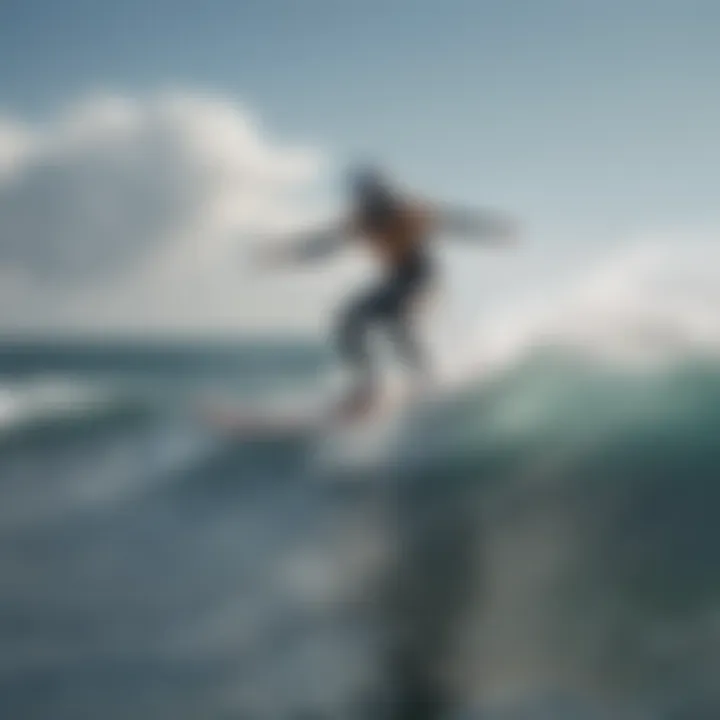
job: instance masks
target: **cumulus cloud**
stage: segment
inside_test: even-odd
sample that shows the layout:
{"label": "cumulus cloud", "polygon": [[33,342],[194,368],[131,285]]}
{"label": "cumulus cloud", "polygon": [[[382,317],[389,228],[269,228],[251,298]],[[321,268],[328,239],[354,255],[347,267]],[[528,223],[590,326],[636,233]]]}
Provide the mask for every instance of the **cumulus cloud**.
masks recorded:
{"label": "cumulus cloud", "polygon": [[148,324],[155,327],[200,323],[220,317],[232,327],[252,315],[252,306],[269,307],[249,278],[239,274],[238,249],[244,235],[301,221],[308,207],[300,201],[324,163],[317,150],[276,142],[246,109],[227,99],[187,93],[162,93],[148,97],[94,96],[75,103],[40,126],[0,115],[0,328],[89,326]]}
{"label": "cumulus cloud", "polygon": [[[326,159],[318,150],[282,142],[244,107],[224,97],[175,92],[139,97],[115,95],[93,96],[77,102],[40,124],[0,115],[0,331],[234,331],[289,327],[323,331],[331,319],[327,310],[370,271],[370,260],[350,255],[327,272],[322,266],[301,273],[261,274],[243,261],[243,246],[263,231],[301,224],[330,210],[314,194]],[[451,271],[453,282],[445,285],[435,323],[438,348],[445,347],[448,363],[476,364],[476,355],[502,357],[528,342],[559,341],[600,347],[719,345],[717,277],[718,257],[715,239],[681,232],[647,238],[633,251],[624,250],[601,267],[596,258],[568,275],[577,277],[577,288],[556,282],[563,251],[542,246],[541,255],[524,252],[495,258],[479,252],[477,264],[464,255]],[[503,309],[509,296],[516,301],[524,292],[532,307]],[[450,304],[465,308],[454,324]],[[474,329],[481,325],[478,352]]]}
{"label": "cumulus cloud", "polygon": [[27,155],[33,139],[27,128],[18,123],[13,122],[8,119],[0,117],[0,181],[8,177],[24,159]]}
{"label": "cumulus cloud", "polygon": [[632,237],[617,250],[600,259],[594,255],[568,281],[540,285],[529,301],[499,312],[483,326],[480,338],[467,353],[469,367],[475,367],[474,357],[480,356],[483,362],[502,368],[510,360],[525,356],[529,350],[539,347],[568,348],[597,357],[644,366],[688,356],[718,356],[720,349],[720,251],[715,232],[679,230],[675,232],[653,233]]}
{"label": "cumulus cloud", "polygon": [[237,107],[223,101],[180,95],[164,95],[143,101],[119,97],[94,98],[77,104],[47,127],[33,132],[18,123],[0,125],[0,217],[2,225],[1,263],[39,276],[76,281],[91,273],[115,272],[188,230],[217,231],[257,221],[289,186],[308,178],[318,161],[314,154],[300,149],[275,147],[266,140],[250,117]]}

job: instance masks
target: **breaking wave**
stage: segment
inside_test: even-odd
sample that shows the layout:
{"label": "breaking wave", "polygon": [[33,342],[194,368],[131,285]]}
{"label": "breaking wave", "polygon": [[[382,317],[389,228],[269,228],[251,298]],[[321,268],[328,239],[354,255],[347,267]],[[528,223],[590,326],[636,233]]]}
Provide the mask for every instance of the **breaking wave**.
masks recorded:
{"label": "breaking wave", "polygon": [[[713,281],[715,248],[707,244],[695,249],[648,246],[600,272],[562,300],[507,314],[450,368],[456,383],[439,402],[412,411],[372,446],[376,463],[352,465],[351,484],[331,466],[316,464],[308,442],[245,443],[220,440],[180,411],[198,388],[131,393],[110,382],[39,390],[7,380],[4,387],[7,428],[37,428],[22,441],[0,445],[0,528],[4,566],[0,667],[4,699],[16,717],[252,718],[329,717],[453,718],[465,711],[490,720],[703,720],[720,714],[720,572],[718,568],[720,484],[720,365],[720,284]],[[58,433],[57,421],[74,415],[79,424],[72,433]],[[36,432],[50,417],[50,432]]]}

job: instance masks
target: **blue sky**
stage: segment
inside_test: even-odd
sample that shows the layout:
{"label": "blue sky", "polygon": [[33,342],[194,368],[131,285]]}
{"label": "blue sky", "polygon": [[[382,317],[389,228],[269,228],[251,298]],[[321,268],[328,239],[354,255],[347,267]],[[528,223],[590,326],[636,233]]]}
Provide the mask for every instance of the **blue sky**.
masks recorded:
{"label": "blue sky", "polygon": [[483,0],[234,0],[126,0],[120,4],[90,0],[5,0],[0,11],[0,66],[3,71],[2,102],[7,108],[38,116],[78,94],[98,87],[140,91],[171,85],[211,89],[238,97],[280,133],[313,141],[339,154],[370,151],[423,185],[466,200],[487,198],[519,203],[544,214],[592,215],[598,222],[636,219],[681,221],[711,214],[719,155],[716,131],[720,115],[720,6],[715,2],[645,0],[624,2]]}
{"label": "blue sky", "polygon": [[499,205],[515,211],[532,231],[531,242],[610,244],[627,232],[718,224],[717,186],[720,179],[720,4],[712,0],[211,0],[125,0],[121,3],[92,0],[6,0],[0,6],[0,109],[7,114],[39,122],[76,97],[102,89],[137,95],[169,87],[211,92],[237,100],[259,116],[275,137],[318,146],[340,162],[357,154],[377,157],[417,188],[460,202]]}

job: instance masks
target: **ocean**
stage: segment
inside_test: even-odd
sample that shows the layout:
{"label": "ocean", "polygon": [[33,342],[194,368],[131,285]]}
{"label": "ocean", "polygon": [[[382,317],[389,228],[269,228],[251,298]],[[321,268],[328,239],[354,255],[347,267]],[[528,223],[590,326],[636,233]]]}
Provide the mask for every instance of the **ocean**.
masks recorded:
{"label": "ocean", "polygon": [[687,353],[669,363],[639,368],[558,347],[532,348],[487,376],[470,379],[440,404],[382,427],[374,436],[333,442],[307,436],[244,442],[213,431],[197,410],[208,397],[240,405],[296,392],[317,393],[333,361],[323,347],[304,341],[164,342],[7,341],[0,345],[0,717],[15,720],[273,720],[341,718],[531,720],[697,720],[720,718],[720,369],[712,360]]}

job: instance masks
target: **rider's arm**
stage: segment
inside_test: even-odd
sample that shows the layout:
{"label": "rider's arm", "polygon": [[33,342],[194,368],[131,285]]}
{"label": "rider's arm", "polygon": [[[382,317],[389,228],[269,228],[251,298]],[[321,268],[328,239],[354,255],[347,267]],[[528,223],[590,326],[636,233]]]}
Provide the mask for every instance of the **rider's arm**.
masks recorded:
{"label": "rider's arm", "polygon": [[435,220],[440,231],[445,232],[453,236],[469,240],[477,240],[484,243],[501,244],[510,244],[517,240],[518,229],[516,223],[509,217],[490,210],[474,211],[461,208],[435,204],[433,207]]}
{"label": "rider's arm", "polygon": [[280,246],[269,248],[263,253],[264,257],[274,262],[285,263],[303,263],[323,259],[344,247],[351,230],[348,223],[337,223],[325,227],[312,230],[296,235],[285,242]]}
{"label": "rider's arm", "polygon": [[346,230],[341,224],[315,230],[295,237],[286,249],[286,257],[297,262],[303,262],[323,259],[339,250],[346,243]]}

